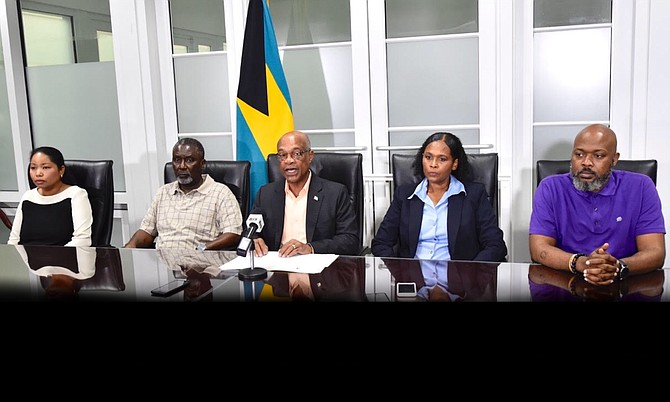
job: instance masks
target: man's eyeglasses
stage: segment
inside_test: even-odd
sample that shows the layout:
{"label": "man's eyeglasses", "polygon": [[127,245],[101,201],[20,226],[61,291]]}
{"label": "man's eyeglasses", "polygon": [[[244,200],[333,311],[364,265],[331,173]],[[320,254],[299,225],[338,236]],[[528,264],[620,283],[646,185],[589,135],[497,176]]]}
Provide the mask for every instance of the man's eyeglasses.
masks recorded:
{"label": "man's eyeglasses", "polygon": [[280,161],[284,161],[288,158],[289,154],[294,160],[301,160],[306,153],[310,152],[309,148],[306,150],[295,150],[289,153],[283,152],[278,153],[277,155]]}

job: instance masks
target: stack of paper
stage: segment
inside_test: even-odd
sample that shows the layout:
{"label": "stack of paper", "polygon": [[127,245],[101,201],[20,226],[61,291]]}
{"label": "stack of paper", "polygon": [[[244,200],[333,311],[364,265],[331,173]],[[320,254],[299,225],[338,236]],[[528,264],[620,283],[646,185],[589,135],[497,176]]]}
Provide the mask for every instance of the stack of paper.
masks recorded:
{"label": "stack of paper", "polygon": [[[259,268],[263,268],[269,271],[278,271],[297,272],[311,274],[319,273],[337,259],[340,255],[332,254],[314,254],[298,255],[290,257],[280,257],[277,251],[270,251],[267,255],[260,257],[254,257],[254,267]],[[220,270],[236,270],[250,268],[250,256],[244,257],[239,256],[234,259],[220,266]]]}

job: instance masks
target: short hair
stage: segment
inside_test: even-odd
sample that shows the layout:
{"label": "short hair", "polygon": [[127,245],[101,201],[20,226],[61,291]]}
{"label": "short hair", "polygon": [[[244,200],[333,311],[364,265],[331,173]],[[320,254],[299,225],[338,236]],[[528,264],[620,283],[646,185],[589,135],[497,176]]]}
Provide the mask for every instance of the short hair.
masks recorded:
{"label": "short hair", "polygon": [[60,150],[56,148],[49,146],[42,146],[32,150],[30,156],[30,160],[36,153],[43,153],[59,168],[65,165],[64,157]]}
{"label": "short hair", "polygon": [[193,138],[188,137],[184,137],[184,138],[179,139],[173,148],[173,152],[178,146],[183,145],[190,146],[196,149],[200,154],[203,160],[204,158],[205,160],[205,150],[201,142]]}
{"label": "short hair", "polygon": [[412,165],[415,174],[423,180],[424,176],[422,160],[426,147],[431,143],[437,141],[443,141],[450,149],[452,158],[459,161],[457,169],[451,173],[460,181],[467,181],[471,180],[471,170],[468,159],[460,139],[452,133],[446,132],[437,132],[432,134],[426,139],[417,153],[414,161]]}

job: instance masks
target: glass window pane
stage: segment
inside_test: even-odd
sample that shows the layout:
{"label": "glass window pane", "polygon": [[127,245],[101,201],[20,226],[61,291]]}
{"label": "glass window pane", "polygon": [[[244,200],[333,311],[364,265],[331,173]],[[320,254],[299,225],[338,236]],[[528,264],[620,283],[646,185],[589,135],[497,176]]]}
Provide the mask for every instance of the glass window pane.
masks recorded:
{"label": "glass window pane", "polygon": [[9,108],[7,90],[6,75],[1,33],[0,31],[0,169],[3,173],[0,177],[0,191],[17,191],[18,189],[16,174],[13,139],[10,121]]}
{"label": "glass window pane", "polygon": [[99,57],[99,61],[114,61],[113,40],[112,33],[104,31],[97,31],[97,40]]}
{"label": "glass window pane", "polygon": [[340,132],[336,133],[328,132],[321,132],[317,133],[310,133],[309,136],[311,144],[313,148],[320,147],[336,147],[355,146],[355,134],[352,132]]}
{"label": "glass window pane", "polygon": [[173,54],[184,54],[188,53],[188,48],[187,46],[179,45],[173,45]]}
{"label": "glass window pane", "polygon": [[42,67],[31,67],[26,70],[28,90],[30,97],[31,126],[35,146],[53,145],[62,151],[66,159],[113,159],[115,191],[124,191],[125,187],[115,71],[114,62],[101,62]]}
{"label": "glass window pane", "polygon": [[74,50],[72,38],[72,23],[70,18],[65,16],[24,10],[22,12],[25,47],[25,52],[28,66],[38,66],[49,65],[70,64],[74,63]]}
{"label": "glass window pane", "polygon": [[600,23],[611,23],[612,19],[612,7],[611,0],[535,0],[534,5],[534,27],[541,27],[591,24]]}
{"label": "glass window pane", "polygon": [[386,0],[387,38],[394,38],[433,35],[478,32],[478,1],[468,0]]}
{"label": "glass window pane", "polygon": [[[413,131],[409,132],[405,131],[395,131],[389,133],[389,145],[394,146],[419,146],[431,135],[437,131],[435,130],[427,130],[423,131]],[[479,145],[479,129],[460,129],[458,130],[438,130],[450,132],[459,137],[463,145]],[[467,153],[477,153],[480,151],[465,148]]]}
{"label": "glass window pane", "polygon": [[543,126],[535,127],[533,133],[533,167],[538,160],[544,159],[555,160],[561,160],[570,159],[571,155],[574,138],[579,131],[584,128],[584,125],[572,125],[568,126]]}
{"label": "glass window pane", "polygon": [[205,152],[205,160],[234,160],[233,155],[232,136],[214,136],[212,137],[196,137],[203,145]]}
{"label": "glass window pane", "polygon": [[[25,47],[30,47],[37,60],[45,60],[42,66],[27,66],[26,73],[33,146],[51,145],[59,148],[67,159],[113,159],[115,191],[125,191],[124,168],[121,140],[115,68],[114,61],[99,62],[100,58],[113,59],[109,52],[112,48],[110,35],[97,36],[99,32],[111,33],[109,0],[88,0],[84,2],[65,2],[58,0],[42,0],[38,2],[24,2],[31,7],[27,11],[21,3],[21,13],[38,12],[44,15],[52,14],[55,20],[71,25],[69,41],[75,43],[76,64],[52,61],[71,59],[72,47],[58,45],[55,49],[28,44],[33,40],[25,36],[31,33],[23,31]],[[52,29],[50,21],[44,27],[36,26],[47,18],[33,20],[32,32],[44,32]],[[59,25],[59,42],[64,41],[66,29]],[[46,56],[39,53],[46,52]]]}
{"label": "glass window pane", "polygon": [[229,95],[227,56],[221,52],[209,55],[194,57],[179,57],[174,59],[174,68],[177,103],[177,113],[179,132],[228,132],[232,130],[231,125]]}
{"label": "glass window pane", "polygon": [[406,43],[392,43],[387,45],[389,120],[390,126],[435,125],[442,124],[479,124],[479,99],[478,38],[464,38],[460,39],[436,40]]}
{"label": "glass window pane", "polygon": [[188,53],[196,53],[200,51],[198,46],[206,46],[213,51],[220,51],[225,50],[226,35],[225,32],[225,20],[223,0],[170,0],[170,8],[173,40],[173,44],[186,48]]}
{"label": "glass window pane", "polygon": [[610,28],[535,33],[534,43],[534,122],[595,120],[609,120],[610,76],[610,54],[611,32]]}
{"label": "glass window pane", "polygon": [[284,52],[283,63],[284,70],[290,90],[293,109],[294,124],[302,130],[316,129],[345,128],[354,128],[352,55],[350,46],[340,46],[316,49],[288,50]]}
{"label": "glass window pane", "polygon": [[269,4],[278,45],[279,46],[351,41],[350,11],[349,0],[271,0]]}

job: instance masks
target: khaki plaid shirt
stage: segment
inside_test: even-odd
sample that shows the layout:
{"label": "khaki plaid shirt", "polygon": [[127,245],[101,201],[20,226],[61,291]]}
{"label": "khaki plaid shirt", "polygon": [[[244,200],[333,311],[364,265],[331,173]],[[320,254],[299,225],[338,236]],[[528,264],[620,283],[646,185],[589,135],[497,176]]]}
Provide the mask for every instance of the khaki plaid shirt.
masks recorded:
{"label": "khaki plaid shirt", "polygon": [[180,189],[177,181],[162,186],[158,191],[139,228],[156,237],[156,248],[180,248],[195,249],[198,244],[212,241],[221,234],[227,232],[241,234],[243,220],[237,199],[229,188],[224,184],[216,182],[208,175],[203,175],[204,181],[200,187],[186,194]]}

